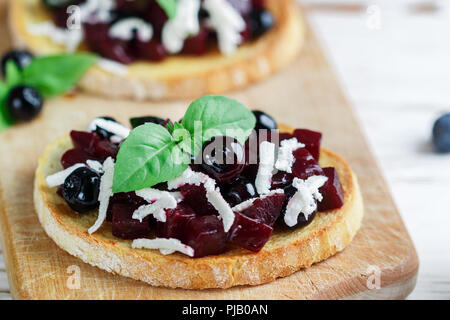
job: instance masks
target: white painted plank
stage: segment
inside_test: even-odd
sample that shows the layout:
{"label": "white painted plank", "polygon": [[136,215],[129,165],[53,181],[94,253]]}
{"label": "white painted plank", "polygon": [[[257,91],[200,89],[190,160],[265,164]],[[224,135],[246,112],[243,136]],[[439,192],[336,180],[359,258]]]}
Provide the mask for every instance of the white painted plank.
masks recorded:
{"label": "white painted plank", "polygon": [[[382,15],[382,26],[380,30],[367,29],[368,16],[365,10],[356,11],[330,10],[321,10],[321,6],[311,6],[310,16],[314,27],[328,53],[329,60],[333,64],[353,106],[383,171],[401,213],[416,246],[421,261],[417,285],[410,298],[419,299],[450,299],[450,250],[450,233],[447,229],[450,224],[448,210],[450,203],[450,155],[438,155],[434,153],[430,141],[431,125],[438,115],[446,111],[450,113],[450,64],[448,58],[450,54],[450,42],[442,39],[450,39],[450,6],[448,2],[434,1],[439,10],[421,13],[411,7],[425,2],[421,1],[352,1],[352,3],[375,4],[380,7]],[[324,2],[308,0],[306,6]],[[342,1],[328,0],[325,2],[342,4]]]}

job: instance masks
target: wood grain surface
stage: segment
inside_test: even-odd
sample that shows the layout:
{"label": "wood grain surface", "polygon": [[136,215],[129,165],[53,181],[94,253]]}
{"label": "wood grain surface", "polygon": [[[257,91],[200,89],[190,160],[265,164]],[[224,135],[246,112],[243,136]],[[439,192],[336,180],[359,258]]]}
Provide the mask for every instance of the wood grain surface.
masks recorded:
{"label": "wood grain surface", "polygon": [[[47,143],[74,128],[83,129],[92,117],[102,115],[112,115],[125,123],[130,116],[151,114],[179,119],[182,115],[189,101],[181,101],[166,103],[133,103],[122,101],[107,101],[84,95],[71,96],[47,101],[44,112],[38,120],[26,125],[19,126],[0,134],[0,147],[3,154],[9,154],[0,158],[0,220],[3,248],[13,298],[51,299],[268,299],[403,298],[414,288],[418,265],[417,255],[406,230],[351,111],[312,33],[309,31],[305,50],[291,67],[268,80],[244,91],[231,94],[251,108],[265,109],[279,120],[295,127],[306,127],[322,131],[324,135],[324,144],[344,156],[355,170],[359,177],[366,208],[363,226],[350,246],[341,253],[321,263],[283,279],[258,287],[238,287],[226,290],[187,291],[158,288],[110,274],[85,264],[61,250],[47,237],[38,222],[32,203],[33,175],[37,158]],[[81,285],[79,289],[68,289],[69,266],[80,267]],[[379,273],[381,277],[380,289],[369,290],[367,283]],[[71,125],[67,128],[68,118]]]}

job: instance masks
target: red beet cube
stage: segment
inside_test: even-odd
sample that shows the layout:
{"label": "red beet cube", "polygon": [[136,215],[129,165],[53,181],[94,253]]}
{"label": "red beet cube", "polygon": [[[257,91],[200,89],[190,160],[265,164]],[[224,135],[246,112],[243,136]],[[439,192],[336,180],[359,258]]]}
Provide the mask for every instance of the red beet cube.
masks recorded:
{"label": "red beet cube", "polygon": [[323,197],[322,201],[318,203],[318,211],[325,211],[340,208],[344,205],[344,195],[342,186],[336,170],[334,167],[323,168],[324,174],[329,178],[325,185],[320,188],[319,190]]}
{"label": "red beet cube", "polygon": [[297,149],[294,153],[293,152],[295,160],[292,168],[292,172],[295,177],[299,178],[304,180],[312,176],[317,175],[325,175],[322,169],[319,165],[317,161],[312,155],[306,148]]}
{"label": "red beet cube", "polygon": [[226,233],[224,232],[223,223],[215,216],[205,216],[197,217],[189,221],[186,231],[186,238],[185,243],[195,250],[195,257],[200,257],[219,254],[223,253],[226,249]]}
{"label": "red beet cube", "polygon": [[65,169],[79,163],[85,163],[89,158],[87,154],[79,149],[71,149],[66,152],[63,155],[61,159],[61,163],[62,165]]}
{"label": "red beet cube", "polygon": [[183,185],[180,189],[184,202],[194,210],[196,214],[201,216],[214,215],[218,215],[217,211],[207,199],[206,195],[206,191],[203,185],[198,186],[192,185]]}
{"label": "red beet cube", "polygon": [[166,210],[166,222],[157,222],[156,233],[157,237],[162,238],[174,238],[179,240],[182,242],[186,242],[186,234],[187,226],[190,221],[196,217],[195,212],[189,206],[184,203],[180,203],[175,209]]}
{"label": "red beet cube", "polygon": [[150,226],[150,222],[151,216],[144,218],[142,222],[138,220],[132,218],[133,212],[140,206],[136,205],[132,205],[128,203],[115,203],[112,207],[112,231],[113,235],[119,238],[126,239],[130,239],[145,238],[150,236],[151,229]]}
{"label": "red beet cube", "polygon": [[182,53],[190,55],[201,55],[207,52],[208,50],[208,39],[209,33],[207,29],[203,28],[197,35],[189,37],[185,41]]}
{"label": "red beet cube", "polygon": [[160,41],[153,39],[151,41],[147,42],[143,42],[139,40],[136,40],[136,49],[138,57],[141,59],[153,61],[160,61],[164,60],[167,56],[167,53],[164,47]]}
{"label": "red beet cube", "polygon": [[263,223],[252,219],[244,215],[239,213],[235,213],[235,220],[232,226],[227,235],[227,239],[229,243],[236,245],[254,252],[260,251],[269,239],[272,233],[273,228]]}
{"label": "red beet cube", "polygon": [[267,198],[262,199],[258,199],[253,202],[252,206],[242,211],[241,214],[252,219],[263,223],[269,226],[273,226],[276,221],[280,215],[284,203],[286,198],[286,194],[275,194]]}
{"label": "red beet cube", "polygon": [[322,135],[321,133],[309,130],[303,129],[296,129],[294,132],[294,137],[300,142],[304,144],[306,148],[312,155],[316,160],[317,161],[319,161],[320,154],[320,150]]}
{"label": "red beet cube", "polygon": [[117,145],[107,140],[102,140],[97,142],[94,153],[95,158],[102,162],[108,158],[108,157],[112,157],[114,159],[116,158],[119,148]]}
{"label": "red beet cube", "polygon": [[95,152],[97,144],[101,140],[99,136],[95,133],[86,132],[82,131],[71,131],[70,135],[75,148],[80,150],[87,154],[89,156],[95,156]]}

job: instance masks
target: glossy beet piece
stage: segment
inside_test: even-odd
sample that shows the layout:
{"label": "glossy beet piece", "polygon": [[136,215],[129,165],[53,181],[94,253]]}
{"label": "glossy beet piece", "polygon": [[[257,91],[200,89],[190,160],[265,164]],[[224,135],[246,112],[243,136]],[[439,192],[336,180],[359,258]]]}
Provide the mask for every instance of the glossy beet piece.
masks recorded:
{"label": "glossy beet piece", "polygon": [[163,45],[160,41],[156,39],[152,39],[151,41],[145,42],[141,41],[137,39],[135,42],[135,48],[137,57],[140,59],[152,61],[161,61],[165,59],[168,55],[167,51]]}
{"label": "glossy beet piece", "polygon": [[190,221],[196,217],[195,212],[188,205],[184,203],[180,203],[175,209],[166,210],[166,222],[157,222],[156,233],[157,237],[162,238],[174,238],[179,240],[182,242],[186,242],[186,236],[187,226]]}
{"label": "glossy beet piece", "polygon": [[197,215],[203,216],[210,215],[218,215],[217,211],[206,198],[206,191],[203,185],[198,186],[192,185],[185,185],[180,188],[181,194],[183,198],[183,201],[195,211]]}
{"label": "glossy beet piece", "polygon": [[226,185],[220,186],[220,190],[224,190],[223,195],[225,199],[230,205],[232,207],[236,205],[249,199],[257,197],[256,187],[253,182],[243,177],[240,177],[230,185]]}
{"label": "glossy beet piece", "polygon": [[138,207],[143,205],[148,204],[144,199],[138,196],[137,196],[135,192],[130,192],[126,193],[117,193],[112,196],[109,201],[109,204],[107,212],[107,221],[112,222],[113,212],[113,206],[116,204],[123,204],[135,207]]}
{"label": "glossy beet piece", "polygon": [[223,223],[215,216],[203,216],[201,217],[197,217],[189,221],[186,231],[186,237],[185,244],[191,246],[195,251],[195,257],[202,257],[210,255],[215,255],[223,253],[226,249],[226,242],[227,236],[223,228]]}
{"label": "glossy beet piece", "polygon": [[85,39],[90,49],[105,58],[117,61],[124,64],[129,64],[135,61],[136,57],[133,52],[133,49],[130,42],[125,41],[118,39],[114,39],[110,38],[108,34],[109,28],[109,24],[103,24],[97,23],[93,24],[87,23],[83,25],[84,27],[85,35]]}
{"label": "glossy beet piece", "polygon": [[117,145],[107,140],[100,140],[95,147],[95,151],[94,156],[101,161],[101,162],[105,160],[109,157],[112,157],[113,159],[117,159],[116,158],[119,148]]}
{"label": "glossy beet piece", "polygon": [[344,203],[344,194],[343,190],[342,185],[338,176],[336,169],[332,167],[323,168],[324,174],[328,177],[328,181],[319,190],[323,197],[322,201],[318,203],[318,211],[324,211],[341,208]]}
{"label": "glossy beet piece", "polygon": [[127,203],[117,203],[112,206],[112,231],[113,235],[119,238],[124,239],[130,239],[145,238],[150,236],[151,229],[150,224],[151,216],[144,218],[141,222],[138,220],[132,218],[133,212],[140,206]]}
{"label": "glossy beet piece", "polygon": [[202,150],[203,160],[201,164],[196,165],[196,167],[214,179],[220,184],[224,183],[228,183],[236,179],[244,169],[245,165],[245,151],[243,146],[235,139],[227,137],[216,137],[205,143]]}
{"label": "glossy beet piece", "polygon": [[78,168],[67,177],[63,186],[63,197],[71,208],[78,213],[85,213],[96,208],[98,205],[98,199],[100,188],[100,177],[98,173],[88,168]]}
{"label": "glossy beet piece", "polygon": [[297,149],[297,150],[293,152],[295,160],[292,168],[292,172],[295,177],[299,178],[304,180],[314,175],[322,175],[324,174],[322,169],[319,165],[317,161],[312,155],[306,148]]}
{"label": "glossy beet piece", "polygon": [[319,161],[322,135],[320,132],[313,131],[305,129],[296,129],[293,134],[297,139],[301,143],[305,144],[305,148],[311,153],[316,160],[317,161]]}
{"label": "glossy beet piece", "polygon": [[203,28],[197,35],[193,36],[190,37],[185,40],[184,45],[182,52],[183,54],[192,55],[201,55],[205,54],[208,50],[208,43],[209,31],[205,28]]}
{"label": "glossy beet piece", "polygon": [[254,220],[239,213],[235,213],[235,220],[232,226],[227,235],[227,241],[230,243],[254,252],[260,251],[267,242],[272,234],[273,228],[261,222]]}
{"label": "glossy beet piece", "polygon": [[168,17],[164,10],[159,5],[156,0],[148,0],[149,4],[149,6],[147,10],[143,14],[144,18],[151,23],[154,29],[154,33],[156,34],[160,34],[164,26],[168,19]]}
{"label": "glossy beet piece", "polygon": [[149,8],[153,0],[132,0],[134,1],[126,0],[115,0],[116,4],[116,9],[121,12],[130,13],[142,13],[146,12]]}
{"label": "glossy beet piece", "polygon": [[62,165],[65,169],[79,163],[86,163],[87,159],[88,161],[89,159],[88,155],[84,152],[78,149],[71,149],[66,152],[63,155],[61,159],[61,163]]}
{"label": "glossy beet piece", "polygon": [[280,215],[284,204],[286,199],[286,194],[274,194],[274,195],[267,197],[263,199],[258,199],[253,202],[252,206],[244,210],[240,213],[252,219],[263,223],[269,226],[273,226],[276,221]]}
{"label": "glossy beet piece", "polygon": [[95,133],[93,133],[82,131],[77,131],[73,130],[70,134],[73,143],[75,148],[80,150],[87,154],[88,156],[92,156],[95,154],[95,150],[96,146],[101,140],[99,136]]}

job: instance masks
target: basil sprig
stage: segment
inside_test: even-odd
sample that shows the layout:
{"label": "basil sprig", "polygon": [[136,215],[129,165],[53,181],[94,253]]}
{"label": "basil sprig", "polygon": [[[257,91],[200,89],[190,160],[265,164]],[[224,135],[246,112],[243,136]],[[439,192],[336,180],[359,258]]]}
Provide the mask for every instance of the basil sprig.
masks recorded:
{"label": "basil sprig", "polygon": [[177,12],[178,0],[156,0],[159,5],[164,11],[167,15],[169,19],[171,19],[175,17]]}
{"label": "basil sprig", "polygon": [[0,131],[12,125],[14,121],[7,110],[6,103],[10,90],[16,86],[23,85],[34,87],[40,92],[43,98],[47,98],[60,95],[73,88],[85,73],[98,59],[96,55],[88,54],[63,54],[57,55],[38,57],[33,59],[30,64],[21,69],[16,65],[14,61],[9,60],[6,65],[6,78],[4,82],[0,81]]}
{"label": "basil sprig", "polygon": [[130,135],[122,144],[117,157],[114,175],[113,193],[134,191],[154,186],[159,183],[168,181],[181,175],[187,168],[190,162],[191,155],[196,156],[201,150],[203,143],[215,136],[227,136],[235,138],[242,143],[246,140],[255,126],[256,120],[252,112],[236,100],[224,96],[208,95],[193,102],[188,108],[181,124],[177,123],[167,129],[160,125],[152,124],[144,124],[131,131]]}

